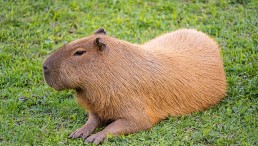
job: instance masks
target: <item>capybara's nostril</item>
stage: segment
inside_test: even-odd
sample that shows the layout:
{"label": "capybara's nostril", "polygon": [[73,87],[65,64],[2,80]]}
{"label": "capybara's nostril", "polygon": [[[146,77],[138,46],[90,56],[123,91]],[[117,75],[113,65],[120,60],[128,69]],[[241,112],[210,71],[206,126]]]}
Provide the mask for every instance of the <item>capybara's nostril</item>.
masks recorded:
{"label": "capybara's nostril", "polygon": [[49,69],[48,68],[45,64],[43,67],[44,72],[48,72]]}

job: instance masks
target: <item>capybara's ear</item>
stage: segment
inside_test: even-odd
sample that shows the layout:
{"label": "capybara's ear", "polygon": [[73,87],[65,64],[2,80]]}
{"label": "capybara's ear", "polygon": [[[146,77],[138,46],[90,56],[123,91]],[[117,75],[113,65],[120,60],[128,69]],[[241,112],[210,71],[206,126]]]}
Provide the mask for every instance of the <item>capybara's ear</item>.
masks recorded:
{"label": "capybara's ear", "polygon": [[106,35],[106,33],[104,29],[105,28],[100,28],[94,33],[97,34],[102,34]]}
{"label": "capybara's ear", "polygon": [[102,40],[102,39],[98,37],[98,39],[97,37],[95,41],[96,43],[97,47],[98,45],[98,51],[101,52],[105,50],[106,49],[106,45]]}

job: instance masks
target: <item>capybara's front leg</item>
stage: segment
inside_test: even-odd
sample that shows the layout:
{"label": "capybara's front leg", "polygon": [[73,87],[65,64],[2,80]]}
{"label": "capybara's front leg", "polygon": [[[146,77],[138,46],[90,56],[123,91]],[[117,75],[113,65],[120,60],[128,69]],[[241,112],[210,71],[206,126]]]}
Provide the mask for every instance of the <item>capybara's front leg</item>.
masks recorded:
{"label": "capybara's front leg", "polygon": [[99,118],[94,114],[90,112],[89,111],[89,115],[88,120],[84,126],[83,124],[83,126],[72,133],[70,134],[69,138],[75,138],[82,137],[84,139],[90,135],[99,125],[100,127],[101,122]]}
{"label": "capybara's front leg", "polygon": [[106,140],[108,134],[110,134],[113,136],[117,136],[123,134],[128,134],[136,132],[141,130],[145,130],[151,128],[152,125],[146,123],[149,123],[144,121],[138,122],[126,119],[118,119],[110,124],[103,130],[97,133],[90,136],[86,139],[85,140],[85,144],[93,142],[91,143],[94,143],[96,145],[100,143],[101,141]]}

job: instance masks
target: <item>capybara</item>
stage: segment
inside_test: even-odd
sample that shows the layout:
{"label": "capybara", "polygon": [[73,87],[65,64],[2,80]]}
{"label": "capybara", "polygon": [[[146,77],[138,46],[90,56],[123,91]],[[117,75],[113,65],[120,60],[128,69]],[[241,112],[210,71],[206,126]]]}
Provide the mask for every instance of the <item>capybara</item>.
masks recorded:
{"label": "capybara", "polygon": [[[71,89],[75,90],[78,103],[88,112],[88,120],[84,126],[78,129],[68,137],[73,138],[82,137],[86,143],[92,143],[97,144],[106,139],[108,134],[115,136],[123,134],[129,134],[148,129],[161,120],[169,116],[174,116],[183,115],[208,108],[217,103],[226,95],[226,78],[218,44],[208,36],[201,32],[191,29],[183,29],[162,35],[146,43],[140,45],[134,44],[108,36],[103,28],[99,28],[93,35],[67,43],[48,57],[43,64],[43,70],[46,83],[50,86],[57,90]],[[106,126],[102,131],[92,134],[95,129],[102,126]]]}

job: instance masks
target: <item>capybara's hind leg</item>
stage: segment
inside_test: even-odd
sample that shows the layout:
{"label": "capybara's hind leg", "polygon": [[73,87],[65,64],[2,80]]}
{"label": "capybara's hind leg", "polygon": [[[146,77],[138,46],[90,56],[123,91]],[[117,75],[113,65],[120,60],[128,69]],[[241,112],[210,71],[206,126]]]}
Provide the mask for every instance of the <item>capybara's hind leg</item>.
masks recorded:
{"label": "capybara's hind leg", "polygon": [[141,130],[145,130],[151,128],[152,125],[148,124],[145,122],[138,122],[140,123],[131,120],[125,119],[118,119],[107,126],[106,128],[99,132],[90,136],[86,139],[85,140],[85,144],[90,143],[99,144],[101,141],[106,140],[108,134],[112,135],[113,136],[117,136],[123,134],[128,134],[136,132]]}
{"label": "capybara's hind leg", "polygon": [[72,133],[70,134],[69,138],[74,138],[72,139],[82,137],[84,139],[90,135],[96,128],[100,126],[101,122],[99,118],[94,114],[90,112],[89,111],[89,115],[88,120],[84,126],[83,124],[83,126]]}

